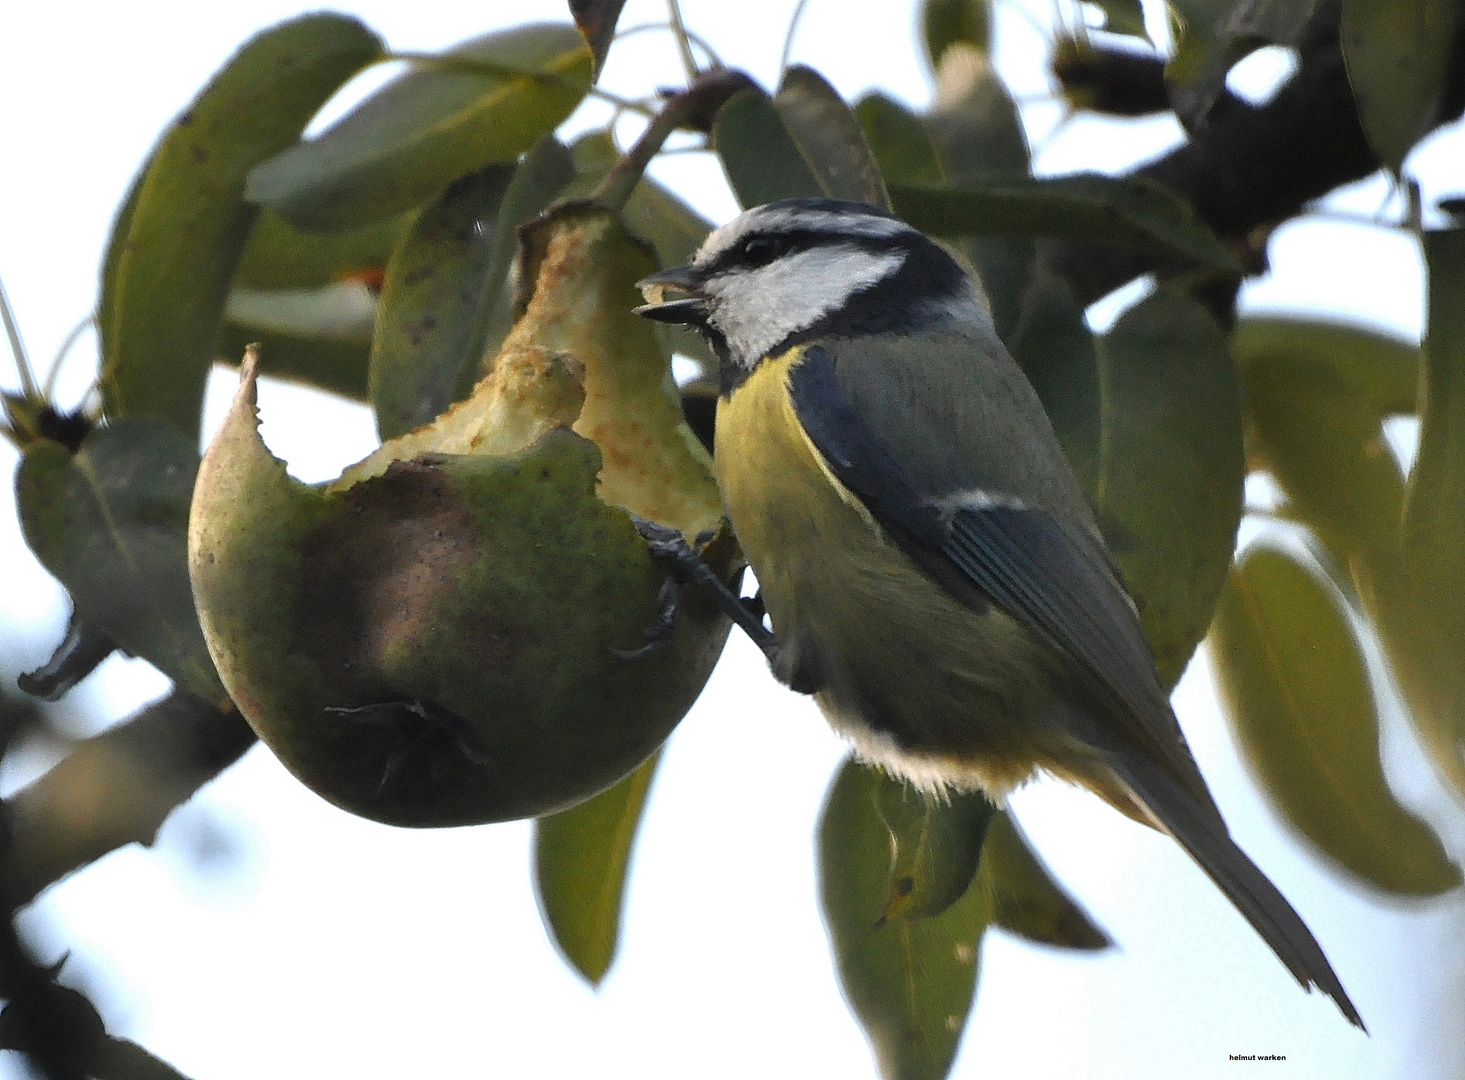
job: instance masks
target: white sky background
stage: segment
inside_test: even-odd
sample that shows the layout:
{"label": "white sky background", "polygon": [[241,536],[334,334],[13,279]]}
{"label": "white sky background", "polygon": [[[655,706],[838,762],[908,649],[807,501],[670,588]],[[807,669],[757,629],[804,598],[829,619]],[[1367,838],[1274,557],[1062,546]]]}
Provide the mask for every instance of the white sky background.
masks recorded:
{"label": "white sky background", "polygon": [[[378,1078],[404,1076],[873,1077],[871,1058],[838,993],[815,898],[812,829],[828,778],[844,751],[810,703],[776,686],[752,646],[735,636],[707,691],[671,741],[636,854],[619,961],[597,994],[560,962],[541,929],[530,882],[526,823],[420,833],[359,821],[312,795],[258,746],[168,824],[156,850],[124,849],[49,891],[24,919],[49,961],[72,949],[65,978],[89,989],[114,1033],[135,1039],[197,1080],[274,1076]],[[1015,812],[1056,872],[1121,944],[1119,950],[1080,959],[988,934],[975,1009],[954,1077],[1234,1077],[1259,1069],[1289,1077],[1448,1077],[1465,1071],[1459,1019],[1465,999],[1465,910],[1459,898],[1403,906],[1349,883],[1287,837],[1237,760],[1200,660],[1177,691],[1176,709],[1234,833],[1311,923],[1375,1035],[1354,1033],[1323,996],[1303,994],[1259,939],[1172,842],[1126,821],[1085,793],[1041,782],[1014,797]],[[288,0],[225,5],[139,0],[125,5],[9,4],[0,35],[0,268],[35,361],[43,366],[95,298],[96,271],[112,215],[135,168],[164,126],[249,33],[303,9]],[[1272,241],[1273,275],[1246,288],[1247,307],[1326,311],[1419,335],[1422,269],[1412,241],[1365,225],[1298,223]],[[908,4],[812,1],[793,51],[851,97],[875,85],[919,106],[930,96]],[[305,479],[330,478],[375,445],[365,408],[269,384],[260,390],[266,440]],[[64,596],[20,543],[9,496],[0,503],[0,664],[8,674],[40,665],[65,624]],[[502,24],[566,16],[558,0],[495,4],[372,2],[350,5],[397,49],[437,49]],[[686,1],[686,19],[731,62],[771,84],[792,0]],[[1051,141],[1037,159],[1040,171],[1123,167],[1178,138],[1173,124],[1079,121]],[[114,658],[71,697],[74,730],[94,731],[167,689],[146,664]],[[1405,796],[1451,826],[1451,851],[1465,850],[1465,816],[1438,792],[1406,732],[1388,731],[1385,757]],[[648,33],[613,51],[605,86],[632,95],[681,78],[670,38]],[[1017,95],[1046,93],[1039,33],[1004,6],[999,64]],[[736,210],[713,158],[683,155],[655,171],[718,222]],[[1460,189],[1465,139],[1458,127],[1412,159],[1429,195]],[[73,402],[92,376],[93,337],[85,337],[60,392]],[[1332,205],[1370,216],[1388,193],[1376,178]],[[658,0],[630,0],[622,26],[665,17]],[[1053,106],[1029,108],[1030,137],[1040,144],[1058,115]],[[232,376],[211,383],[211,427],[232,389]],[[1228,1063],[1232,1053],[1286,1054],[1286,1063]],[[22,1075],[14,1055],[0,1053],[0,1078]],[[1047,23],[1048,4],[1033,0],[1030,15]],[[0,468],[8,478],[15,454],[3,447]],[[198,859],[220,842],[232,856]]]}

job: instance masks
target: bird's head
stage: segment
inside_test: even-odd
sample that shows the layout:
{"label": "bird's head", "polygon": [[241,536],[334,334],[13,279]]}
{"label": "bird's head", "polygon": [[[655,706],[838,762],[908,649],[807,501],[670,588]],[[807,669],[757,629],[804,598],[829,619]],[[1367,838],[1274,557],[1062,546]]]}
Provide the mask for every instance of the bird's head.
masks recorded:
{"label": "bird's head", "polygon": [[[763,359],[807,341],[878,334],[909,334],[967,324],[991,330],[986,301],[966,271],[938,245],[897,218],[867,205],[823,199],[792,199],[755,207],[710,234],[689,265],[655,273],[639,283],[649,302],[638,313],[655,320],[692,326],[702,331],[721,360],[723,389],[726,393],[740,384]],[[669,299],[668,289],[684,294]]]}

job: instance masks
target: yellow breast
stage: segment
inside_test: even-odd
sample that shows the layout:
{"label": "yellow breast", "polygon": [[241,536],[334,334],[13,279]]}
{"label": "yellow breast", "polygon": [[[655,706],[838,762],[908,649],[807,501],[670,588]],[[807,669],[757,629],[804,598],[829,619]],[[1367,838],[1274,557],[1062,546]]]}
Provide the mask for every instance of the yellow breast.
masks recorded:
{"label": "yellow breast", "polygon": [[1022,628],[998,609],[976,612],[952,597],[885,536],[859,499],[838,481],[799,423],[789,391],[788,374],[801,358],[798,349],[764,362],[718,408],[715,462],[726,508],[758,582],[775,632],[792,665],[813,664],[825,675],[825,687],[816,697],[832,724],[853,740],[862,754],[928,787],[950,782],[954,769],[990,791],[1004,790],[1025,779],[1033,767],[1033,717],[1047,692],[1040,651]]}

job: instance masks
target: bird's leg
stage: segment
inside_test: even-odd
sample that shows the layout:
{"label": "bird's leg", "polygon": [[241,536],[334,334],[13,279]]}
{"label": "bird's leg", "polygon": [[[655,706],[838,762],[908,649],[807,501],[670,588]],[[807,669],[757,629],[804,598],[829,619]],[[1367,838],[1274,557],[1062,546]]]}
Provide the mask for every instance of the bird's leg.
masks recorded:
{"label": "bird's leg", "polygon": [[707,565],[684,535],[677,530],[632,515],[633,523],[647,544],[652,557],[666,565],[674,582],[696,586],[716,604],[718,608],[746,633],[772,663],[779,653],[778,643],[773,633],[763,625],[760,600],[755,597],[752,605],[728,588]]}

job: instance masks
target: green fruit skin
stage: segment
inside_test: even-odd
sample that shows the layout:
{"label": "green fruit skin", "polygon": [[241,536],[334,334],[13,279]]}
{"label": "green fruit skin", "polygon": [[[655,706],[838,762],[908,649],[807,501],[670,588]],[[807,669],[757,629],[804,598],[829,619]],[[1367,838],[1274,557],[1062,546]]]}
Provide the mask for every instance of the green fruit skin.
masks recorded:
{"label": "green fruit skin", "polygon": [[[231,696],[262,739],[300,780],[342,809],[388,824],[417,827],[466,825],[550,814],[582,802],[629,774],[659,747],[695,700],[720,655],[730,624],[701,596],[683,588],[670,643],[649,659],[625,660],[613,651],[639,648],[656,620],[663,577],[625,513],[594,496],[601,458],[593,442],[555,428],[520,454],[504,456],[431,456],[393,464],[384,474],[333,494],[294,481],[258,438],[250,378],[202,464],[190,519],[190,563],[195,599],[212,657]],[[729,573],[735,545],[715,541],[706,556],[720,573]]]}

